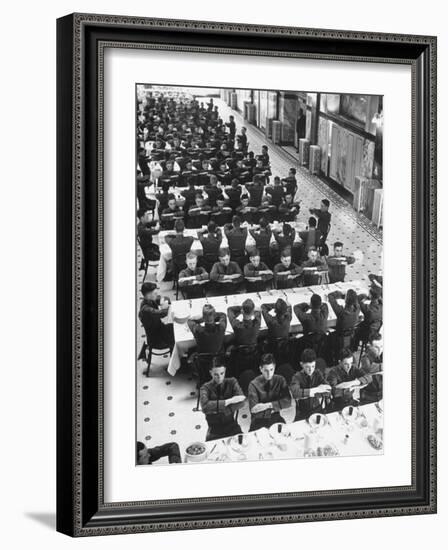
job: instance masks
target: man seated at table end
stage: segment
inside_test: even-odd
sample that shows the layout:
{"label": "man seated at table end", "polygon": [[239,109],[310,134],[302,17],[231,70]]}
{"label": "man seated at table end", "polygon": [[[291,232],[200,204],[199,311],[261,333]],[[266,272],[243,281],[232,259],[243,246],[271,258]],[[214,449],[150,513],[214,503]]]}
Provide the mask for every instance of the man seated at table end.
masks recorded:
{"label": "man seated at table end", "polygon": [[210,369],[211,380],[202,385],[200,389],[200,403],[202,411],[205,415],[208,426],[206,441],[232,436],[242,433],[241,427],[235,419],[235,412],[243,406],[246,398],[235,378],[226,378],[226,367],[220,363],[214,362]]}
{"label": "man seated at table end", "polygon": [[358,405],[360,400],[359,390],[372,382],[372,375],[358,368],[354,364],[353,352],[349,348],[344,348],[341,353],[341,360],[340,364],[330,369],[327,376],[327,380],[332,388],[334,409],[340,410],[346,406],[351,405]]}

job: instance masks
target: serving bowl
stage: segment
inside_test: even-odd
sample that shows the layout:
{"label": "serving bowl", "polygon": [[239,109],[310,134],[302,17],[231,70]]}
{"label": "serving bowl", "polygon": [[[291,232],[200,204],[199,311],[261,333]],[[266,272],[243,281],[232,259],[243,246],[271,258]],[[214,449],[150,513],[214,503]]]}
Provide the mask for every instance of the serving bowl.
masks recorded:
{"label": "serving bowl", "polygon": [[202,462],[206,460],[208,456],[207,448],[205,444],[201,442],[193,442],[187,446],[186,451],[185,451],[188,462]]}

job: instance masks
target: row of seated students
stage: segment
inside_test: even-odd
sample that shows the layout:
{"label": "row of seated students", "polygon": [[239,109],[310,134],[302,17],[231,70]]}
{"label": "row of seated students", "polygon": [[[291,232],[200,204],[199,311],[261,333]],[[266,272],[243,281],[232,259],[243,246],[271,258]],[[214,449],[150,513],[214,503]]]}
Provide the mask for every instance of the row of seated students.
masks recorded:
{"label": "row of seated students", "polygon": [[[197,356],[204,358],[206,364],[210,362],[211,358],[228,357],[228,364],[232,374],[238,378],[243,374],[242,369],[247,370],[247,365],[254,365],[263,351],[270,351],[285,363],[294,363],[294,359],[306,348],[311,348],[330,365],[334,365],[342,350],[348,348],[357,351],[361,342],[364,347],[370,338],[382,329],[382,277],[370,274],[371,285],[369,295],[357,295],[354,290],[350,290],[344,295],[337,291],[329,293],[328,301],[336,316],[336,325],[333,333],[328,330],[329,306],[324,302],[319,294],[313,294],[309,303],[299,303],[292,308],[283,298],[279,298],[273,303],[263,303],[257,309],[252,299],[246,299],[241,306],[227,308],[227,312],[216,312],[212,305],[205,304],[200,318],[189,318],[188,325],[195,339]],[[170,301],[160,299],[155,283],[144,283],[141,290],[143,295],[139,316],[145,330],[148,344],[155,343],[159,346],[172,348],[174,344],[173,324],[163,324],[162,319],[167,315]],[[291,321],[293,312],[301,323],[302,333],[298,336],[291,333]],[[233,340],[230,347],[224,347],[227,318],[233,330]],[[262,316],[267,328],[267,333],[260,334]],[[202,366],[199,370],[200,378],[204,373]],[[341,297],[344,301],[343,306],[339,302]],[[247,383],[242,382],[243,387],[247,387]]]}
{"label": "row of seated students", "polygon": [[[197,230],[197,237],[201,244],[203,253],[200,258],[200,265],[210,272],[218,260],[224,234],[228,242],[228,247],[231,261],[237,263],[242,270],[248,262],[248,249],[257,248],[262,263],[273,269],[280,261],[285,251],[289,249],[293,264],[300,265],[309,259],[310,250],[315,249],[321,252],[328,252],[328,246],[323,243],[321,233],[316,228],[316,219],[311,216],[307,229],[298,233],[291,224],[285,223],[279,228],[271,228],[266,218],[262,218],[259,225],[249,228],[241,225],[241,220],[240,216],[234,216],[231,224],[225,224],[222,231],[214,222],[209,222],[205,229]],[[147,210],[144,209],[138,213],[140,220],[137,227],[138,240],[143,253],[143,263],[160,259],[160,251],[158,245],[153,242],[153,238],[160,230],[159,222],[149,220]],[[175,224],[175,233],[166,235],[165,240],[172,250],[173,265],[179,273],[185,266],[185,256],[191,249],[195,240],[193,236],[184,235],[185,226],[183,220],[177,220]],[[341,243],[337,242],[334,255],[329,256],[330,281],[344,280],[337,277],[337,272],[342,270],[345,276],[345,265],[356,261],[350,256],[343,256]],[[311,265],[305,267],[320,267],[325,270],[325,265],[315,258],[314,253]],[[253,240],[254,246],[246,246],[249,235]],[[290,282],[286,286],[296,286]]]}
{"label": "row of seated students", "polygon": [[235,414],[247,401],[251,419],[249,431],[266,428],[278,423],[286,423],[281,411],[295,405],[294,421],[304,420],[314,413],[325,413],[341,410],[347,406],[376,402],[382,399],[382,337],[377,333],[371,337],[359,365],[356,364],[352,350],[347,348],[342,350],[339,363],[334,367],[325,369],[313,349],[307,348],[302,351],[296,370],[289,365],[279,364],[272,353],[262,354],[257,370],[244,370],[242,377],[246,379],[247,389],[245,390],[237,378],[227,373],[228,369],[223,362],[218,359],[209,364],[209,380],[203,383],[200,389],[200,404],[208,425],[206,441],[227,437],[243,433]]}
{"label": "row of seated students", "polygon": [[[214,221],[219,227],[231,222],[233,216],[237,214],[242,221],[250,225],[258,224],[263,217],[270,223],[274,221],[283,222],[292,222],[296,220],[300,210],[300,202],[294,201],[294,195],[288,192],[282,193],[280,203],[273,202],[270,194],[262,195],[259,200],[252,201],[249,193],[244,192],[236,187],[238,198],[237,202],[233,202],[228,197],[231,191],[226,192],[217,188],[218,192],[214,195],[212,201],[210,190],[205,198],[205,193],[196,189],[191,189],[191,194],[185,193],[183,205],[179,205],[174,194],[159,195],[159,216],[161,228],[165,230],[173,230],[176,219],[183,219],[187,228],[195,229],[204,226],[210,221]],[[270,188],[266,188],[267,193]]]}
{"label": "row of seated students", "polygon": [[[249,382],[245,393],[237,379],[229,373],[225,364],[217,358],[212,360],[208,365],[209,379],[200,386],[200,405],[208,426],[206,441],[224,438],[244,433],[239,423],[237,414],[247,401],[251,419],[249,432],[264,427],[268,428],[276,423],[286,423],[281,411],[295,405],[294,421],[300,421],[315,413],[324,413],[340,410],[345,406],[376,402],[382,399],[382,366],[383,360],[382,339],[380,333],[371,333],[365,351],[356,365],[351,349],[342,349],[339,364],[329,370],[322,367],[324,363],[310,347],[302,351],[296,370],[289,365],[279,364],[275,356],[270,353],[263,354],[260,359],[258,370],[245,370],[244,375]],[[148,449],[142,442],[137,442],[136,464],[151,464],[166,455],[170,463],[178,463],[182,461],[178,444],[173,442]]]}

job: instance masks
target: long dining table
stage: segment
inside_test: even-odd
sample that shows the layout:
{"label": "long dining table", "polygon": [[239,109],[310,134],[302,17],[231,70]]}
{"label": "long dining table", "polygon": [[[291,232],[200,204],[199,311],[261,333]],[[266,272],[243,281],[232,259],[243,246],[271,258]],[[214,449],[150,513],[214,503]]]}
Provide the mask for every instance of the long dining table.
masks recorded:
{"label": "long dining table", "polygon": [[303,458],[326,458],[346,456],[383,455],[383,403],[382,401],[354,407],[357,413],[351,421],[339,411],[324,415],[324,421],[320,426],[312,425],[306,420],[301,420],[281,425],[279,432],[277,423],[268,429],[264,428],[244,434],[241,439],[237,436],[208,441],[202,444],[206,451],[199,460],[195,460],[186,451],[188,447],[183,450],[185,462],[238,462],[280,459]]}
{"label": "long dining table", "polygon": [[[158,282],[162,281],[166,274],[168,263],[172,258],[172,250],[166,242],[167,235],[175,235],[174,231],[167,230],[163,230],[157,235],[160,253],[160,259],[157,268],[156,278]],[[198,255],[202,255],[203,251],[199,236],[198,229],[184,229],[184,236],[190,236],[195,239],[192,246],[191,250]],[[298,223],[290,223],[296,231],[295,242],[300,243],[299,231],[303,231],[307,228],[303,222]],[[249,251],[255,247],[255,241],[248,231],[248,235],[246,241],[246,250]],[[222,249],[228,248],[228,242],[223,228],[221,228],[223,237],[220,247]],[[272,230],[281,230],[282,224],[278,222],[270,224]],[[244,222],[240,227],[251,229],[257,229],[259,225],[250,225]],[[275,243],[275,238],[272,232],[271,239],[271,245]],[[206,229],[205,225],[202,229]]]}
{"label": "long dining table", "polygon": [[[227,313],[227,309],[232,306],[240,306],[245,299],[250,298],[258,309],[264,304],[274,303],[278,298],[282,298],[293,307],[298,304],[304,302],[309,303],[312,294],[319,294],[324,303],[328,303],[328,293],[338,290],[344,293],[353,288],[358,294],[369,294],[370,281],[366,278],[359,280],[279,290],[273,290],[256,293],[249,293],[174,301],[171,305],[165,322],[173,322],[175,345],[172,352],[167,370],[170,375],[174,376],[179,368],[181,357],[197,344],[187,322],[187,318],[200,318],[202,314],[202,309],[205,304],[211,304],[217,312]],[[302,331],[302,325],[293,310],[290,329],[290,333],[298,333]],[[336,326],[336,316],[330,304],[329,304],[328,328]],[[227,318],[227,323],[225,337],[226,341],[230,341],[233,337],[233,330]],[[261,335],[267,331],[267,327],[262,316],[260,331]],[[340,304],[345,303],[340,298]],[[183,322],[177,320],[182,318]]]}

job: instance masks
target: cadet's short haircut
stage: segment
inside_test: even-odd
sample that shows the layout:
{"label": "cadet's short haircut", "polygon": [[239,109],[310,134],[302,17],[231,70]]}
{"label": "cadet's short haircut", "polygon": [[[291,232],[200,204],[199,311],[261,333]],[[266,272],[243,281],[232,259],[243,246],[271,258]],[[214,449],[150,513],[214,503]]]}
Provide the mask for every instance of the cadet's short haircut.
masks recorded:
{"label": "cadet's short haircut", "polygon": [[291,257],[292,252],[290,247],[286,247],[283,251],[282,250],[281,257]]}
{"label": "cadet's short haircut", "polygon": [[338,241],[334,243],[333,247],[335,248],[339,247],[343,247],[343,243],[339,241]]}
{"label": "cadet's short haircut", "polygon": [[187,260],[196,259],[197,259],[197,257],[196,253],[190,251],[190,252],[187,253],[186,258]]}
{"label": "cadet's short haircut", "polygon": [[296,169],[292,167],[289,171],[293,174],[295,175],[296,173]]}
{"label": "cadet's short haircut", "polygon": [[262,355],[260,363],[260,367],[262,367],[265,365],[276,364],[275,361],[273,354],[269,353],[267,353]]}
{"label": "cadet's short haircut", "polygon": [[241,218],[239,216],[235,215],[232,219],[232,224],[237,227],[239,227],[241,223]]}
{"label": "cadet's short haircut", "polygon": [[312,217],[310,217],[308,221],[308,224],[310,228],[315,228],[317,224],[316,218]]}
{"label": "cadet's short haircut", "polygon": [[255,305],[254,303],[250,298],[245,300],[244,301],[242,304],[242,309],[243,313],[248,314],[254,313]]}
{"label": "cadet's short haircut", "polygon": [[312,308],[317,308],[321,306],[322,302],[321,296],[317,294],[313,294],[311,297],[310,303]]}
{"label": "cadet's short haircut", "polygon": [[340,354],[341,360],[348,358],[353,357],[353,352],[348,348],[343,348]]}
{"label": "cadet's short haircut", "polygon": [[205,304],[203,307],[202,312],[204,320],[204,321],[208,322],[212,322],[214,321],[214,317],[216,312],[214,307],[210,304]]}
{"label": "cadet's short haircut", "polygon": [[181,233],[184,231],[185,227],[184,221],[182,220],[176,220],[174,227],[176,232],[177,233]]}
{"label": "cadet's short haircut", "polygon": [[328,209],[330,205],[330,201],[327,199],[324,199],[321,201]]}
{"label": "cadet's short haircut", "polygon": [[304,349],[301,355],[300,362],[303,363],[311,363],[316,361],[317,357],[315,352],[313,349],[307,348],[308,349]]}
{"label": "cadet's short haircut", "polygon": [[260,253],[258,249],[253,249],[249,254],[250,259],[251,257],[255,257],[260,256]]}
{"label": "cadet's short haircut", "polygon": [[219,258],[223,258],[223,257],[231,255],[229,249],[225,248],[219,250]]}
{"label": "cadet's short haircut", "polygon": [[210,221],[207,226],[207,229],[209,233],[214,233],[216,230],[216,223],[214,221]]}

